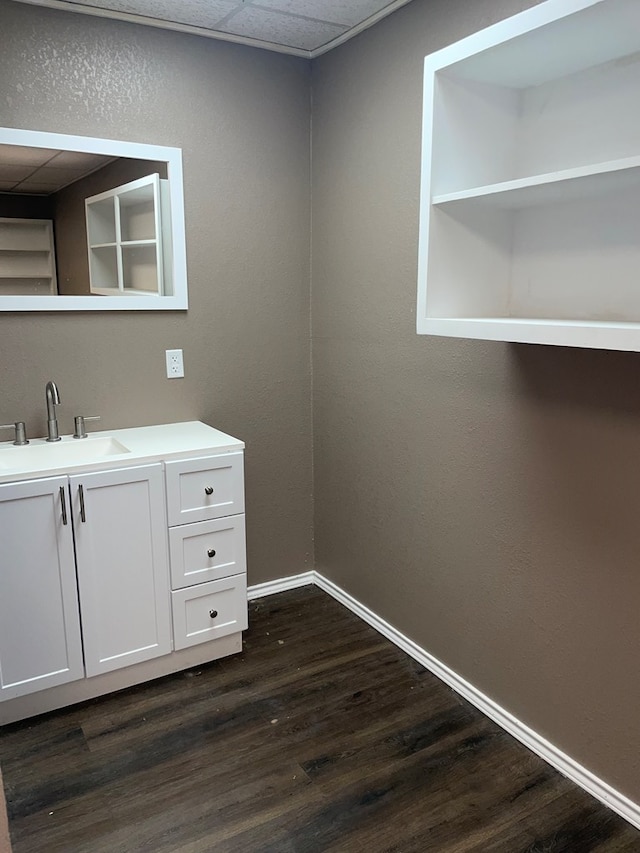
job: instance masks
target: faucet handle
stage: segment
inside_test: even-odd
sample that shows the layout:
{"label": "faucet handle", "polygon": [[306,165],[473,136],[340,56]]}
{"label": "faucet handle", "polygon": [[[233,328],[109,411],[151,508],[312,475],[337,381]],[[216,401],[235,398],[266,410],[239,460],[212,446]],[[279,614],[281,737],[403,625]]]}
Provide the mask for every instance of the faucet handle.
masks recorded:
{"label": "faucet handle", "polygon": [[87,434],[85,426],[86,422],[100,420],[100,416],[80,416],[74,416],[74,431],[73,438],[77,439],[86,438]]}
{"label": "faucet handle", "polygon": [[15,429],[15,435],[13,444],[19,446],[28,444],[29,442],[26,436],[26,427],[25,422],[15,422],[13,423],[4,425],[0,425],[0,429]]}

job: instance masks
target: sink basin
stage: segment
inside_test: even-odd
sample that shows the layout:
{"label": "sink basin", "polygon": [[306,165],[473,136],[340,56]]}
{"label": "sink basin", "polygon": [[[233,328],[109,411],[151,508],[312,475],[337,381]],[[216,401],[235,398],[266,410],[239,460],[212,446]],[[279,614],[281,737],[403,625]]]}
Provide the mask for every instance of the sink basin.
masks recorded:
{"label": "sink basin", "polygon": [[0,448],[0,469],[12,469],[29,472],[51,468],[57,469],[84,464],[90,464],[111,456],[129,453],[129,449],[115,439],[109,436],[81,439],[75,439],[67,435],[58,442],[48,442],[43,439],[33,440],[29,445],[23,446],[10,445]]}

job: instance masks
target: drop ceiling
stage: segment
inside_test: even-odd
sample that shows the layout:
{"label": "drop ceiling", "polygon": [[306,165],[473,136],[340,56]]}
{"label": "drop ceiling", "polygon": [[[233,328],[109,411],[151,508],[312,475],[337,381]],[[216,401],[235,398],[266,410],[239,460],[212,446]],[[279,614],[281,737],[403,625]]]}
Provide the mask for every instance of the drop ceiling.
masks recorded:
{"label": "drop ceiling", "polygon": [[49,195],[111,162],[115,158],[95,154],[0,144],[0,193],[7,192],[35,195]]}
{"label": "drop ceiling", "polygon": [[158,27],[178,30],[311,58],[321,54],[342,43],[412,0],[16,0],[21,2],[99,16],[126,20]]}

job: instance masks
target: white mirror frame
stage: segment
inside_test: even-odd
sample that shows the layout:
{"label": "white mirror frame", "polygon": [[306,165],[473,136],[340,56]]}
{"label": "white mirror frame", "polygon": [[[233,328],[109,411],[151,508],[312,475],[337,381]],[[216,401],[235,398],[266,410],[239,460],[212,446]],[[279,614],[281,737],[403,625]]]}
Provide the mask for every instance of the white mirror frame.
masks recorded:
{"label": "white mirror frame", "polygon": [[167,163],[171,212],[172,263],[172,283],[173,295],[152,297],[140,296],[113,296],[103,297],[92,295],[0,295],[0,312],[49,311],[75,311],[186,310],[188,305],[182,162],[182,150],[177,148],[81,136],[0,127],[0,143],[4,144],[55,149],[155,161],[163,161]]}

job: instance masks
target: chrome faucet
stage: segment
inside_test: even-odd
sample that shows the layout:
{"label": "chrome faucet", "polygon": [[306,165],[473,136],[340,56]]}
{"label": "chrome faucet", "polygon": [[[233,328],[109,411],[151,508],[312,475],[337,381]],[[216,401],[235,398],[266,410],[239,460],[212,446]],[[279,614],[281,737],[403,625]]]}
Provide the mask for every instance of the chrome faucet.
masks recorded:
{"label": "chrome faucet", "polygon": [[60,404],[60,398],[56,382],[50,381],[46,385],[47,421],[48,436],[47,442],[53,442],[61,440],[58,430],[58,424],[54,407]]}

